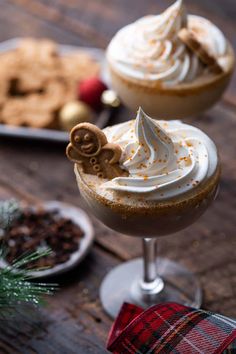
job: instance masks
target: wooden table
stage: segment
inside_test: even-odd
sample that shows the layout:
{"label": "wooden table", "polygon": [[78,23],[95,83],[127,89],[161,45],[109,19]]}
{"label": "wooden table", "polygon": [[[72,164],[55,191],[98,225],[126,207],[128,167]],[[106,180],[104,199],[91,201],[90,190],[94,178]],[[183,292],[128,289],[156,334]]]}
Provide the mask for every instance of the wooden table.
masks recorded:
{"label": "wooden table", "polygon": [[[49,306],[40,312],[40,321],[32,326],[20,320],[1,323],[0,335],[0,353],[37,353],[44,354],[57,353],[81,354],[106,352],[104,348],[106,338],[112,322],[104,313],[98,298],[99,284],[106,273],[116,265],[126,260],[141,255],[140,240],[116,234],[103,226],[93,219],[96,230],[96,242],[91,252],[81,266],[60,280],[60,290],[49,301]],[[160,253],[188,267],[199,277],[204,293],[203,307],[227,315],[236,317],[236,245],[235,241],[236,227],[236,165],[235,161],[236,143],[236,76],[221,103],[200,117],[193,119],[193,124],[201,128],[208,133],[218,145],[222,161],[222,170],[221,189],[217,200],[201,219],[191,227],[178,234],[162,239]],[[61,43],[96,46],[105,48],[112,35],[122,26],[148,13],[156,13],[168,5],[172,1],[156,0],[109,0],[53,0],[1,0],[0,23],[0,40],[22,36],[49,37]],[[61,200],[77,205],[81,204],[71,164],[65,159],[64,146],[50,144],[1,139],[0,144],[0,199],[12,196],[29,201],[48,200]],[[234,0],[185,0],[190,12],[205,16],[221,27],[236,49],[235,24],[236,9]],[[128,112],[123,109],[115,119],[119,121],[129,118]]]}

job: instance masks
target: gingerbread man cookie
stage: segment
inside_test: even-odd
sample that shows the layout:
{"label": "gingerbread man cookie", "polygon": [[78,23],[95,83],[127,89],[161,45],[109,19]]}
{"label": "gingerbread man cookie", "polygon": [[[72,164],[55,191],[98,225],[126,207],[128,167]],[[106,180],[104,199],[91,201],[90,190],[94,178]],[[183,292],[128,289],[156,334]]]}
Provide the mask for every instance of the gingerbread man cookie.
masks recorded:
{"label": "gingerbread man cookie", "polygon": [[[71,91],[67,91],[65,86],[58,80],[54,80],[47,83],[47,86],[44,93],[33,93],[26,95],[23,100],[22,97],[16,97],[8,98],[5,102],[1,111],[1,121],[7,124],[17,126],[29,126],[35,128],[57,128],[56,116],[56,112],[60,109],[61,105],[71,101],[73,99],[73,95]],[[1,98],[0,103],[1,105]]]}
{"label": "gingerbread man cookie", "polygon": [[217,60],[214,55],[212,55],[204,44],[200,41],[192,29],[183,28],[179,31],[178,35],[179,39],[192,51],[197,55],[202,62],[204,64],[208,66],[213,73],[220,74],[224,71],[218,63]]}
{"label": "gingerbread man cookie", "polygon": [[90,123],[80,123],[72,129],[70,137],[71,143],[67,147],[66,153],[69,159],[79,165],[84,173],[89,174],[96,175],[101,178],[113,179],[115,177],[127,175],[127,172],[121,169],[119,165],[119,162],[122,152],[121,148],[117,145],[112,143],[108,143],[106,136],[98,127]]}

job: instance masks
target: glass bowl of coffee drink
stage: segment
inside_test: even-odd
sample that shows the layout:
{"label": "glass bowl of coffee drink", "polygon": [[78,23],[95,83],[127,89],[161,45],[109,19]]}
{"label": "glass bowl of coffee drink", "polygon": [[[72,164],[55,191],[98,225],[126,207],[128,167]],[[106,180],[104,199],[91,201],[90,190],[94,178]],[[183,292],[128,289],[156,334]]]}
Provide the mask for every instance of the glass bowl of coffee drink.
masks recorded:
{"label": "glass bowl of coffee drink", "polygon": [[102,222],[113,230],[132,236],[136,239],[141,238],[143,243],[143,259],[135,259],[124,263],[113,269],[105,278],[101,286],[100,295],[103,306],[107,313],[113,317],[117,314],[122,303],[126,301],[146,307],[159,302],[174,301],[188,305],[198,307],[201,303],[201,291],[197,280],[193,274],[178,263],[165,259],[156,257],[156,237],[172,234],[189,226],[203,214],[217,194],[220,170],[216,147],[210,138],[199,129],[176,120],[168,121],[160,121],[150,118],[139,108],[136,119],[100,130],[91,124],[84,123],[74,127],[71,133],[71,142],[67,148],[67,156],[75,163],[74,168],[78,185],[81,195],[90,211]]}
{"label": "glass bowl of coffee drink", "polygon": [[163,119],[184,118],[197,114],[207,109],[219,100],[228,85],[234,69],[234,53],[231,45],[219,28],[205,18],[194,15],[187,15],[183,0],[177,0],[172,6],[159,15],[148,15],[120,29],[112,39],[107,49],[107,63],[112,87],[118,94],[124,104],[134,112],[138,109],[139,105],[150,115],[154,118],[162,117]]}

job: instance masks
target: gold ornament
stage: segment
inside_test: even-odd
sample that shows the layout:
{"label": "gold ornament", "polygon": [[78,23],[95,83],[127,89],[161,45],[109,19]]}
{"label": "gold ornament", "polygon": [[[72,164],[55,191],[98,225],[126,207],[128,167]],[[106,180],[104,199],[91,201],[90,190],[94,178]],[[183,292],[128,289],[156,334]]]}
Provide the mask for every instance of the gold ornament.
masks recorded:
{"label": "gold ornament", "polygon": [[113,107],[114,108],[119,107],[120,103],[120,101],[115,91],[111,90],[105,90],[102,94],[101,99],[102,103],[107,106]]}
{"label": "gold ornament", "polygon": [[73,101],[64,105],[61,110],[59,114],[59,121],[60,125],[63,130],[69,131],[76,125],[83,122],[89,122],[93,121],[93,113],[89,107],[88,106],[88,105],[80,101]]}

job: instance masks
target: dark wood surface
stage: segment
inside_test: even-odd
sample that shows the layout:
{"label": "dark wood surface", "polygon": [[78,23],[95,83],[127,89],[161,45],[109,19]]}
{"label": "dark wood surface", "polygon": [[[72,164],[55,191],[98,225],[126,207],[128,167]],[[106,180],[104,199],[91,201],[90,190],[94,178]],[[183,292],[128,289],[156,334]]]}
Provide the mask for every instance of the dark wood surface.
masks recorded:
{"label": "dark wood surface", "polygon": [[[103,312],[98,296],[99,284],[106,273],[116,265],[123,261],[141,254],[140,240],[113,233],[93,219],[96,230],[96,243],[86,259],[79,267],[62,278],[56,280],[60,282],[60,289],[49,301],[48,307],[40,311],[36,311],[32,317],[36,320],[33,325],[19,319],[6,322],[0,324],[0,353],[36,353],[40,354],[61,353],[105,353],[105,341],[112,322]],[[211,136],[218,145],[222,162],[221,190],[217,200],[201,219],[192,226],[180,233],[161,239],[160,244],[160,254],[178,261],[196,273],[200,280],[204,293],[203,307],[230,316],[236,317],[236,244],[235,240],[236,230],[236,165],[235,161],[236,143],[236,79],[235,75],[229,89],[220,103],[202,116],[191,119],[192,123],[202,129]],[[117,29],[143,15],[158,12],[172,2],[168,0],[128,0],[1,0],[0,23],[0,40],[23,36],[49,37],[61,43],[96,46],[105,48],[110,39]],[[72,167],[65,157],[64,146],[50,144],[1,139],[0,144],[0,198],[14,197],[31,202],[54,199],[64,201],[80,206],[81,202],[76,185]],[[186,0],[189,11],[207,17],[220,26],[236,48],[235,25],[236,8],[234,0]],[[130,118],[128,112],[122,109],[113,122]]]}

